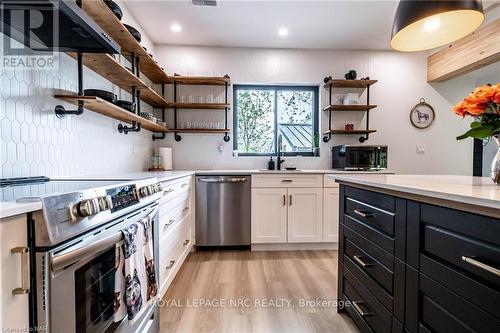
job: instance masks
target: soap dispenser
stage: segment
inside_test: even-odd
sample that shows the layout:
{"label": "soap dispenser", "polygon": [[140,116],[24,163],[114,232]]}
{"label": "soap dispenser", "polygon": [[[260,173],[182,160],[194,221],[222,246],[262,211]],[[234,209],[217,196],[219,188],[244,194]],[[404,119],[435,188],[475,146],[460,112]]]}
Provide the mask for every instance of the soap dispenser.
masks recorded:
{"label": "soap dispenser", "polygon": [[271,156],[270,160],[268,162],[268,170],[274,170],[275,168],[275,163],[272,156]]}

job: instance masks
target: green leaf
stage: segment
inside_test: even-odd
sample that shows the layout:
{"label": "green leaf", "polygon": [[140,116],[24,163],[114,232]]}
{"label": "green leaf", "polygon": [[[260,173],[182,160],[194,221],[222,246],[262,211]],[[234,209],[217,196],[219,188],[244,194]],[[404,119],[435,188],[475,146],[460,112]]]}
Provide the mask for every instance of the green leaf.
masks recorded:
{"label": "green leaf", "polygon": [[460,140],[462,140],[466,138],[471,137],[479,139],[484,139],[489,137],[493,135],[495,130],[494,126],[488,125],[483,125],[473,128],[462,135],[459,136],[455,139]]}
{"label": "green leaf", "polygon": [[470,125],[470,128],[475,129],[473,128],[477,128],[481,126],[481,122],[477,121],[473,121]]}

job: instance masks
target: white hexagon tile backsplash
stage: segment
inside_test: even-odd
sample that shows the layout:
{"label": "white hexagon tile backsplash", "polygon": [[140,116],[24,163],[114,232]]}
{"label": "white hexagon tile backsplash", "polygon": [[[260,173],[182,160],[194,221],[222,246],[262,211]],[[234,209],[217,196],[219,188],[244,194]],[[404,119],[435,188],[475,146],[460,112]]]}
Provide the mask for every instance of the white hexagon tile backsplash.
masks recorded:
{"label": "white hexagon tile backsplash", "polygon": [[[148,166],[153,145],[151,138],[151,132],[143,131],[126,135],[118,133],[117,128],[119,122],[112,119],[87,110],[80,116],[67,116],[59,120],[54,113],[54,107],[59,103],[71,110],[73,106],[53,98],[55,90],[77,91],[77,70],[76,61],[64,54],[59,54],[58,71],[36,70],[0,70],[0,132],[1,143],[0,158],[2,178],[29,176],[67,177],[72,176],[101,175],[141,171]],[[85,68],[83,78],[84,88],[106,89],[117,93],[120,99],[130,99],[129,94],[113,85],[92,71]],[[151,110],[149,106],[142,103],[141,108]]]}

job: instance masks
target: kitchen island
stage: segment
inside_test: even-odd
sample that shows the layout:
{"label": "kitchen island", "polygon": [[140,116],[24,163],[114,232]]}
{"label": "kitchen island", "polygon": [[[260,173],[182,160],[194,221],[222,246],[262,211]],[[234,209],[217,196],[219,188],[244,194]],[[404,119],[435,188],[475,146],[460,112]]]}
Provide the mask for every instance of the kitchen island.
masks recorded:
{"label": "kitchen island", "polygon": [[362,331],[387,332],[391,331],[428,332],[466,331],[489,332],[500,332],[500,311],[497,303],[500,297],[500,188],[487,178],[458,176],[388,175],[338,175],[335,180],[340,184],[339,270],[338,279],[339,299],[350,305],[338,310],[347,311]]}

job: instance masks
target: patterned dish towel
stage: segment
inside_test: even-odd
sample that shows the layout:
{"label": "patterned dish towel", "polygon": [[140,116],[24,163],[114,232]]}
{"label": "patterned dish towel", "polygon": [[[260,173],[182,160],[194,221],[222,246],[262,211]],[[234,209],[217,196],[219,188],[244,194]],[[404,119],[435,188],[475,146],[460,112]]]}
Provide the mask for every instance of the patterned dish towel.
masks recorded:
{"label": "patterned dish towel", "polygon": [[149,218],[145,218],[138,223],[135,223],[122,230],[123,236],[123,244],[116,247],[116,260],[114,316],[114,322],[122,321],[125,316],[132,321],[140,316],[141,311],[146,308],[147,304],[157,293],[157,284],[154,264],[152,234],[152,222]]}

